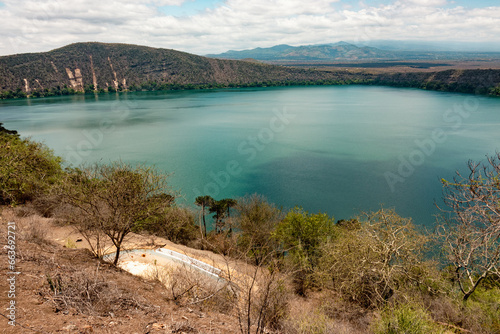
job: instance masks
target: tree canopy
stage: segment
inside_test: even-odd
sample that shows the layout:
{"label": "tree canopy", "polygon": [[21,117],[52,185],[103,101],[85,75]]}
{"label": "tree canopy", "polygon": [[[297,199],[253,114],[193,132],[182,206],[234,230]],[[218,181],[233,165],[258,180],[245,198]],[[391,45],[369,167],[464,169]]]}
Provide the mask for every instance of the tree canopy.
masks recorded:
{"label": "tree canopy", "polygon": [[71,223],[79,228],[81,232],[90,235],[103,234],[109,238],[116,249],[114,264],[118,263],[121,248],[123,240],[132,230],[137,223],[143,221],[149,217],[161,214],[165,207],[171,206],[172,196],[163,196],[168,190],[165,175],[150,167],[139,166],[135,167],[119,162],[108,165],[96,164],[90,167],[82,169],[76,169],[67,174],[65,181],[59,189],[60,198],[77,212],[71,214]]}

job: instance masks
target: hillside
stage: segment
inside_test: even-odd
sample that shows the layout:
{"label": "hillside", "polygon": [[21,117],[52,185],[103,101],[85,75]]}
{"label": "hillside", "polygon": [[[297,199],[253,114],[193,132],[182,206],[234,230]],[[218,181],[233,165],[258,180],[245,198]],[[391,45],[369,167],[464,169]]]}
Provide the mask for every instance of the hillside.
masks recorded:
{"label": "hillside", "polygon": [[[257,49],[253,52],[239,53],[243,60],[234,60],[209,58],[173,50],[123,44],[87,43],[76,43],[48,52],[12,55],[0,57],[0,98],[33,97],[70,94],[84,92],[159,90],[289,85],[306,84],[374,84],[445,91],[500,95],[500,69],[463,70],[459,68],[442,71],[428,71],[424,73],[400,73],[400,68],[388,68],[380,73],[369,68],[355,67],[360,65],[331,67],[311,64],[310,68],[297,66],[278,66],[258,62],[264,55],[269,59],[284,54],[297,59],[304,56],[314,59],[324,59],[321,57],[349,57],[359,59],[384,56],[377,49],[365,47],[361,48],[347,43],[309,47],[294,47],[282,45],[267,49]],[[386,57],[395,57],[395,53],[387,52]],[[440,65],[433,63],[428,66]]]}
{"label": "hillside", "polygon": [[161,89],[190,85],[195,87],[212,86],[248,85],[258,83],[269,83],[326,80],[348,80],[350,76],[346,72],[338,73],[281,67],[244,61],[212,59],[178,51],[123,44],[77,43],[47,52],[14,55],[0,57],[0,92],[13,91],[21,91],[27,94],[37,92],[41,93],[51,91],[55,93],[70,91],[116,90]]}
{"label": "hillside", "polygon": [[[16,245],[19,250],[16,267],[20,273],[15,283],[15,326],[9,324],[5,318],[10,300],[5,292],[0,298],[0,302],[4,310],[0,311],[2,333],[104,333],[197,333],[226,334],[235,333],[239,330],[237,320],[219,307],[206,308],[201,305],[184,305],[172,299],[170,292],[157,278],[143,279],[93,257],[88,249],[75,243],[68,247],[72,235],[65,232],[65,228],[54,225],[51,219],[43,218],[38,216],[20,217],[7,208],[1,207],[0,212],[0,238],[7,241],[7,221],[16,221]],[[4,278],[0,284],[2,291],[9,291],[8,281]],[[1,247],[0,254],[1,260],[7,260],[7,248]]]}

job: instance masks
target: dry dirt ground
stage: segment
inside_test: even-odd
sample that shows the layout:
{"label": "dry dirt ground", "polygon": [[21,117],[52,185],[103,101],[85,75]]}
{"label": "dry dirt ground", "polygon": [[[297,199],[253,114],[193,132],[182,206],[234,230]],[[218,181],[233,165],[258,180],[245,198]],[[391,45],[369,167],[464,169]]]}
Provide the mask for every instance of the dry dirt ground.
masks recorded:
{"label": "dry dirt ground", "polygon": [[[1,270],[0,289],[0,333],[235,333],[239,332],[239,325],[235,318],[217,311],[210,312],[208,307],[177,305],[169,296],[169,292],[158,280],[145,280],[96,259],[85,246],[84,242],[77,242],[81,237],[66,227],[55,226],[51,220],[35,216],[19,217],[11,208],[3,208],[0,220],[0,266]],[[158,238],[154,239],[133,235],[126,242],[127,248],[161,246],[172,249],[219,267],[224,265],[224,260],[209,252],[194,250]],[[15,268],[10,267],[8,256],[14,253],[8,253],[9,239],[15,246]],[[9,325],[9,304],[15,302],[15,326]],[[15,282],[6,280],[15,276]]]}

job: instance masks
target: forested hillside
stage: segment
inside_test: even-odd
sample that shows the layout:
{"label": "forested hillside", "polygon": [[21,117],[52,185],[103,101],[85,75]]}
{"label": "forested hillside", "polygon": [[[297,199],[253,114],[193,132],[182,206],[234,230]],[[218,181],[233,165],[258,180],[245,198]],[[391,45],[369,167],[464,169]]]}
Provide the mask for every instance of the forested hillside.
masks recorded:
{"label": "forested hillside", "polygon": [[109,90],[134,90],[143,89],[147,90],[181,88],[201,88],[223,86],[231,86],[287,84],[323,81],[338,83],[351,80],[354,76],[345,71],[329,72],[290,68],[241,61],[212,59],[178,51],[123,44],[77,43],[48,52],[24,54],[0,57],[0,91],[20,95],[24,94],[45,95],[49,93],[62,94],[75,92]]}

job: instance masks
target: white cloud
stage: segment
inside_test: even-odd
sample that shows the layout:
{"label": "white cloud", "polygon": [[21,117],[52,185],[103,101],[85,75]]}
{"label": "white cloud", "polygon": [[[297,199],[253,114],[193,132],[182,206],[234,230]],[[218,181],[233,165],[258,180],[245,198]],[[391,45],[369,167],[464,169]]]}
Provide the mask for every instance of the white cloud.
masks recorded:
{"label": "white cloud", "polygon": [[414,5],[419,6],[443,6],[447,4],[447,0],[405,0],[404,2]]}
{"label": "white cloud", "polygon": [[479,41],[500,43],[500,7],[467,10],[462,7],[442,6],[448,2],[441,0],[390,0],[379,6],[344,7],[338,0],[311,0],[307,2],[300,0],[227,0],[212,9],[207,9],[189,17],[168,16],[158,11],[158,6],[179,5],[190,0],[75,0],[71,1],[61,0],[4,0],[5,6],[0,8],[0,29],[3,37],[0,41],[0,54],[9,54],[23,52],[45,51],[71,43],[84,41],[122,42],[177,49],[200,54],[222,52],[231,49],[246,49],[256,47],[267,47],[282,43],[296,45],[335,42],[341,40],[365,41],[379,39],[410,39]]}

